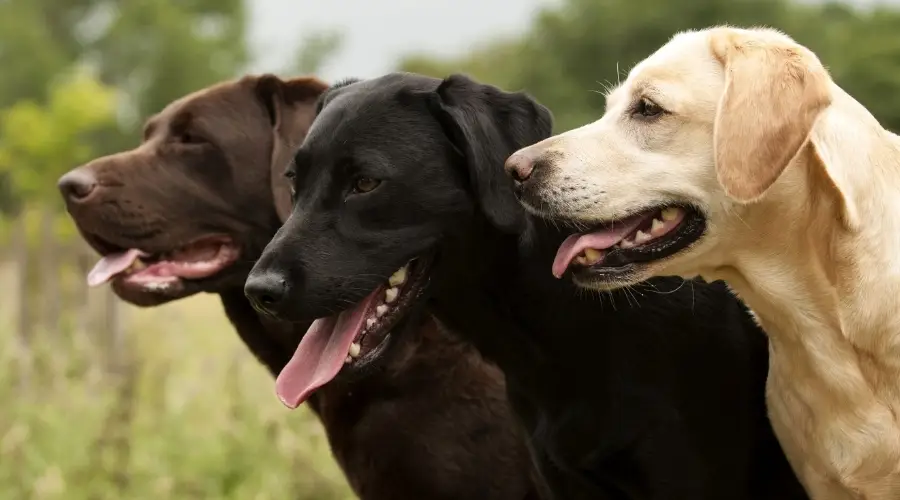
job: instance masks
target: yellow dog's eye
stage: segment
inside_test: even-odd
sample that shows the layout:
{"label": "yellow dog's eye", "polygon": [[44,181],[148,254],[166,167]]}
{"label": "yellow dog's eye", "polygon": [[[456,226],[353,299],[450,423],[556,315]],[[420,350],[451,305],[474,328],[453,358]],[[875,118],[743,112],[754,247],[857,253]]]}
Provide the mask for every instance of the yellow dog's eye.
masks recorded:
{"label": "yellow dog's eye", "polygon": [[355,193],[365,193],[369,192],[373,190],[379,186],[381,181],[371,178],[363,177],[356,180],[354,184],[353,189]]}
{"label": "yellow dog's eye", "polygon": [[636,103],[634,114],[639,115],[645,118],[649,118],[657,116],[663,113],[665,111],[657,104],[649,99],[643,98]]}

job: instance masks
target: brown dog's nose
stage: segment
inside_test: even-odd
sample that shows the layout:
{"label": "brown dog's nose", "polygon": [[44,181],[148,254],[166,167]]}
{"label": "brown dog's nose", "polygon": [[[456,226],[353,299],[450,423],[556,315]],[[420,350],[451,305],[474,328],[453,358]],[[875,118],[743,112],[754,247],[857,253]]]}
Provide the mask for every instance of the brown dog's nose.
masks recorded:
{"label": "brown dog's nose", "polygon": [[515,181],[519,183],[527,181],[533,173],[535,166],[534,159],[529,155],[521,151],[515,153],[506,160],[505,165],[505,170]]}
{"label": "brown dog's nose", "polygon": [[62,195],[67,202],[75,202],[82,201],[90,195],[94,191],[97,186],[96,179],[91,172],[83,168],[77,168],[63,175],[58,181],[58,187]]}

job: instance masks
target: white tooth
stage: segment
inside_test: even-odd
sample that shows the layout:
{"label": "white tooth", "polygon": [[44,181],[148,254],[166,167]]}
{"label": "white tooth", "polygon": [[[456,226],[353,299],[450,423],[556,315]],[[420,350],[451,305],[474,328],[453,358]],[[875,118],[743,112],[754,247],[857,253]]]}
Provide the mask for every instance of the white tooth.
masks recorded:
{"label": "white tooth", "polygon": [[349,355],[354,358],[358,357],[361,351],[361,347],[359,343],[353,342],[350,347],[349,351]]}
{"label": "white tooth", "polygon": [[380,317],[384,315],[388,310],[388,306],[387,306],[383,304],[378,306],[377,305],[376,312],[377,316]]}
{"label": "white tooth", "polygon": [[376,321],[376,319],[374,318],[368,318],[366,321],[367,328],[371,328],[375,325]]}
{"label": "white tooth", "polygon": [[345,359],[344,363],[347,364],[351,363],[352,361],[352,357],[348,355]]}
{"label": "white tooth", "polygon": [[646,242],[652,239],[652,236],[640,230],[638,230],[636,234],[634,239],[636,244],[641,244]]}
{"label": "white tooth", "polygon": [[679,215],[682,209],[675,207],[666,207],[661,212],[662,219],[665,221],[670,221],[675,220]]}
{"label": "white tooth", "polygon": [[627,239],[623,239],[619,244],[620,247],[625,249],[634,247],[636,243],[632,240]]}
{"label": "white tooth", "polygon": [[652,222],[650,230],[650,234],[657,236],[663,234],[664,230],[664,223],[658,219],[654,218]]}
{"label": "white tooth", "polygon": [[399,291],[397,288],[390,288],[385,291],[385,302],[388,303],[393,303],[396,299],[398,295]]}
{"label": "white tooth", "polygon": [[600,261],[602,257],[602,253],[598,250],[591,248],[584,250],[585,260],[588,265],[593,265]]}
{"label": "white tooth", "polygon": [[574,262],[578,265],[583,266],[587,265],[586,263],[586,259],[584,255],[578,255],[574,260]]}
{"label": "white tooth", "polygon": [[404,266],[389,277],[389,283],[391,287],[396,287],[406,282],[407,276],[407,266]]}

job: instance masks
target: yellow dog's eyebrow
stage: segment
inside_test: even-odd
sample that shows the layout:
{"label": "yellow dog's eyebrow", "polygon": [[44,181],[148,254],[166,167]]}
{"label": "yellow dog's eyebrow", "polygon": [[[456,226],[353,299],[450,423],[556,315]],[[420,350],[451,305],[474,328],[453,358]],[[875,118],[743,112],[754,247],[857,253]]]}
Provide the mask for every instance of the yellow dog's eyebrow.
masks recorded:
{"label": "yellow dog's eyebrow", "polygon": [[[624,83],[612,89],[606,96],[606,109],[608,109],[622,99],[626,99],[630,102],[642,98],[646,98],[656,100],[663,94],[662,90],[648,78],[642,78],[631,84]],[[657,103],[661,105],[664,103]]]}
{"label": "yellow dog's eyebrow", "polygon": [[632,88],[632,98],[635,99],[641,98],[656,99],[662,94],[661,88],[652,83],[650,79],[642,79],[635,83]]}

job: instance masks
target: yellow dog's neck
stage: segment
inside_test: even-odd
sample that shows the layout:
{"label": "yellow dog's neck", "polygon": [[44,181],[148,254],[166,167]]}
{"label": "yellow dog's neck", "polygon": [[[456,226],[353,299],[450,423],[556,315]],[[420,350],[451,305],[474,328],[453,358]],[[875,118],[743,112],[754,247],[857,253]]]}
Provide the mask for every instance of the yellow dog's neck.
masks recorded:
{"label": "yellow dog's neck", "polygon": [[900,462],[900,310],[900,140],[885,130],[855,101],[844,93],[818,122],[809,143],[762,201],[741,211],[741,219],[751,229],[734,237],[741,242],[729,263],[703,274],[706,279],[725,279],[736,293],[751,307],[771,339],[770,411],[786,450],[793,447],[804,457],[827,457],[826,463],[817,464],[828,476],[863,487],[899,472]]}

